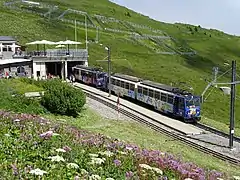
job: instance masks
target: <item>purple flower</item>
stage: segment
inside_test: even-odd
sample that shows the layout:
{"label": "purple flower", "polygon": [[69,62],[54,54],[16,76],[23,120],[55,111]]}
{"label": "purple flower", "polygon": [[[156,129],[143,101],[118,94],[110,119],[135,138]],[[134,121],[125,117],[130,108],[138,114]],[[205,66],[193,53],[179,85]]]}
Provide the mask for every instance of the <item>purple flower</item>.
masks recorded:
{"label": "purple flower", "polygon": [[71,148],[68,146],[64,146],[63,149],[67,152],[71,151]]}
{"label": "purple flower", "polygon": [[121,165],[121,161],[117,159],[113,161],[116,166],[120,166]]}
{"label": "purple flower", "polygon": [[131,179],[132,176],[133,178],[133,174],[134,175],[132,171],[128,171],[128,173],[127,171],[125,176],[127,180]]}

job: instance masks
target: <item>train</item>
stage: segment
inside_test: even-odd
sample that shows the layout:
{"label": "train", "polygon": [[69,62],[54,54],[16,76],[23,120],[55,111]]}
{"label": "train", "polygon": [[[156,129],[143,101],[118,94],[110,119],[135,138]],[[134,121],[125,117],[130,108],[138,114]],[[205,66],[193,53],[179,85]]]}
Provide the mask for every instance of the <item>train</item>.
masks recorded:
{"label": "train", "polygon": [[111,83],[109,83],[109,78],[108,73],[103,71],[99,68],[79,65],[76,66],[72,67],[73,80],[92,86],[103,91],[109,91],[110,87],[111,92],[123,98],[127,98],[143,105],[146,105],[161,113],[173,117],[171,118],[180,119],[188,123],[196,123],[201,120],[201,96],[196,96],[182,89],[159,83],[143,79],[136,77],[118,73],[111,74]]}

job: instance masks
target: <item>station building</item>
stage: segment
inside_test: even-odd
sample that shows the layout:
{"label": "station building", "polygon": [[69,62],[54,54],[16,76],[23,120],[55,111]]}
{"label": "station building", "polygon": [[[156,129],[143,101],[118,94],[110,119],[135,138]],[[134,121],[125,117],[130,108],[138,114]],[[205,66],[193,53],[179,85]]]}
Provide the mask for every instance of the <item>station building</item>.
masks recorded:
{"label": "station building", "polygon": [[85,49],[63,49],[65,48],[57,49],[47,49],[43,51],[39,51],[39,50],[31,52],[26,52],[26,46],[21,46],[16,39],[10,36],[0,36],[0,77],[6,76],[6,73],[12,76],[23,76],[32,77],[35,79],[46,79],[49,74],[60,77],[60,78],[65,79],[70,75],[72,67],[76,65],[83,65],[88,66],[88,51]]}

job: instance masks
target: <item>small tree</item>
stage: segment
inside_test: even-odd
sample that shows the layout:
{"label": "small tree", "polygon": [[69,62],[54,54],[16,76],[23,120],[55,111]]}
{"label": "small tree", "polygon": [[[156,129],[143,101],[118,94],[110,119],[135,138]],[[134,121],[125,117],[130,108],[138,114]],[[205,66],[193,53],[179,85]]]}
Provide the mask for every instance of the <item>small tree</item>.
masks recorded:
{"label": "small tree", "polygon": [[43,85],[46,90],[41,100],[42,105],[49,111],[52,113],[56,114],[72,116],[76,117],[82,110],[86,102],[86,97],[82,90],[78,89],[75,88],[71,86],[56,79],[57,80],[52,80],[46,81],[48,82]]}

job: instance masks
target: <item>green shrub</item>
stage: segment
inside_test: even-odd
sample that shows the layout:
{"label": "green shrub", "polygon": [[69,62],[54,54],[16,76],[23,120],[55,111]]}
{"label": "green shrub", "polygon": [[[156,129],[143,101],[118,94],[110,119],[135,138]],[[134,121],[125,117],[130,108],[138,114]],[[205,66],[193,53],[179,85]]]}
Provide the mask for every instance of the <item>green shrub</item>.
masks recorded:
{"label": "green shrub", "polygon": [[52,113],[56,114],[72,116],[76,117],[81,111],[83,107],[86,102],[86,98],[84,93],[79,89],[76,89],[66,83],[61,82],[61,80],[55,79],[53,80],[49,80],[47,81],[43,84],[45,91],[44,95],[42,97],[41,102],[44,107]]}

